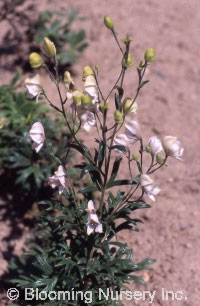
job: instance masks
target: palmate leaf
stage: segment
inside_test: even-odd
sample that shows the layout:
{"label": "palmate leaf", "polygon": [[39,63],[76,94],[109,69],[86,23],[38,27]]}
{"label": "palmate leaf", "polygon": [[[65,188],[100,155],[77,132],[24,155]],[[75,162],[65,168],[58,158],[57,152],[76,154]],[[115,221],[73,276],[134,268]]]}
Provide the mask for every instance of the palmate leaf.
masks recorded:
{"label": "palmate leaf", "polygon": [[76,45],[77,45],[81,42],[86,38],[86,35],[84,30],[80,30],[78,31],[72,31],[67,34],[67,39],[69,43],[72,47],[76,47]]}
{"label": "palmate leaf", "polygon": [[68,50],[60,52],[58,55],[59,60],[61,64],[74,64],[76,61],[78,57],[77,56],[74,52],[73,50],[69,49]]}

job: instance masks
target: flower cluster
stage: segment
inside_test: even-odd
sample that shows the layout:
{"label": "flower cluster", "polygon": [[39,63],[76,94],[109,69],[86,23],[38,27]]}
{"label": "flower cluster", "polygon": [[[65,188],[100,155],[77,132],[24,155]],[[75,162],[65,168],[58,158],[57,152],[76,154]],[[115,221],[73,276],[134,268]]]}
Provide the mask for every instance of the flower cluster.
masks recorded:
{"label": "flower cluster", "polygon": [[[156,136],[153,136],[149,138],[146,148],[146,152],[151,153],[152,157],[156,156],[157,163],[162,165],[166,163],[165,162],[169,156],[173,157],[180,160],[184,150],[181,145],[181,143],[176,137],[170,136],[165,136],[162,141]],[[138,122],[129,117],[127,117],[125,121],[125,132],[120,134],[116,135],[114,139],[113,145],[117,146],[121,145],[129,149],[134,143],[141,139],[141,130]],[[144,193],[152,200],[155,201],[155,196],[159,194],[160,190],[154,183],[152,179],[148,174],[153,167],[153,165],[149,168],[148,173],[141,173],[140,178],[140,184]],[[124,152],[116,148],[115,151],[119,154],[123,156]],[[160,154],[164,149],[165,155],[165,159],[162,158]],[[137,161],[137,157],[134,153],[134,157]]]}
{"label": "flower cluster", "polygon": [[65,87],[67,90],[66,95],[68,100],[72,100],[71,108],[79,118],[82,128],[89,132],[91,127],[95,126],[96,122],[95,117],[95,112],[97,111],[98,99],[98,93],[96,81],[94,75],[93,69],[87,65],[83,70],[84,90],[83,92],[76,87],[74,82],[69,72],[65,72],[65,76],[64,81]]}
{"label": "flower cluster", "polygon": [[[96,180],[97,190],[102,189],[102,196],[99,207],[102,217],[102,205],[104,205],[103,198],[109,170],[109,164],[111,160],[112,148],[119,154],[127,158],[131,177],[131,162],[135,160],[139,171],[137,186],[141,187],[142,193],[141,198],[145,193],[153,202],[160,191],[150,175],[166,163],[168,157],[172,157],[181,160],[183,149],[180,142],[176,137],[170,136],[165,136],[162,141],[156,136],[150,137],[144,149],[140,125],[133,117],[136,113],[138,106],[136,99],[140,90],[147,81],[142,82],[142,79],[149,63],[156,59],[155,52],[152,48],[147,49],[144,55],[144,64],[142,60],[137,68],[139,77],[139,84],[135,98],[127,97],[123,98],[124,91],[122,87],[125,73],[128,68],[132,66],[133,62],[131,55],[128,53],[131,40],[127,37],[124,41],[126,48],[122,58],[122,70],[117,82],[121,79],[120,86],[115,85],[105,99],[98,85],[97,70],[89,66],[84,66],[82,80],[84,83],[83,90],[77,87],[69,71],[65,71],[63,80],[66,92],[66,97],[62,99],[59,83],[56,54],[56,49],[53,43],[47,38],[44,39],[41,49],[44,55],[54,60],[56,74],[51,73],[46,65],[44,60],[39,54],[34,52],[30,56],[30,63],[33,68],[37,69],[41,66],[45,67],[52,80],[55,84],[60,96],[61,108],[51,102],[48,98],[42,87],[40,76],[38,72],[24,81],[30,98],[38,98],[42,93],[52,108],[63,114],[68,128],[72,135],[72,138],[79,147],[79,152],[85,152],[75,135],[76,135],[75,127],[79,126],[77,130],[81,127],[89,132],[92,127],[96,127],[98,131],[102,131],[102,139],[98,141],[100,145],[99,150],[103,155],[101,145],[103,142],[104,153],[108,147],[108,156],[101,156],[97,164],[98,152],[93,161],[90,153],[89,157],[83,153],[90,165],[86,164],[88,168],[104,177]],[[94,207],[93,201],[88,199],[88,211],[87,234],[103,232],[103,227],[99,220]],[[33,143],[33,147],[38,153],[45,143],[45,135],[43,126],[39,121],[33,124],[29,133]],[[49,179],[49,183],[52,188],[58,187],[60,195],[67,188],[65,172],[63,165],[59,165],[58,170]],[[109,109],[109,99],[112,93],[117,87],[118,91],[115,95],[115,102],[116,108],[113,114],[114,125],[109,128],[107,126],[107,112]],[[150,166],[145,172],[143,164],[143,152],[151,154],[152,161]],[[131,160],[130,155],[130,151],[136,142],[140,143],[139,153],[142,157],[139,163],[137,154],[133,154]],[[113,25],[107,15],[104,21],[107,28],[115,34]],[[65,102],[70,101],[68,109],[71,115],[72,124],[71,126],[66,115]],[[117,133],[124,125],[124,133]],[[115,163],[119,164],[121,159],[117,157]],[[104,172],[102,170],[102,164],[105,157]],[[159,154],[164,150],[165,156]],[[91,175],[92,180],[95,177]],[[101,184],[104,179],[104,185]],[[127,197],[129,200],[129,191]],[[121,147],[125,148],[123,151]]]}

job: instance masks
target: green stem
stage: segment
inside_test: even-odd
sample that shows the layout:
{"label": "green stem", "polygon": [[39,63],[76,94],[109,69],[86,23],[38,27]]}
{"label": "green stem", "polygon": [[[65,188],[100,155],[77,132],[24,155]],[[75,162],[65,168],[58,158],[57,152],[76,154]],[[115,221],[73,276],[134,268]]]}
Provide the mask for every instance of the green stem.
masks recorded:
{"label": "green stem", "polygon": [[113,28],[111,31],[116,42],[122,54],[124,53],[123,50],[120,45],[119,41],[115,32]]}
{"label": "green stem", "polygon": [[153,173],[159,169],[164,166],[167,160],[168,156],[166,154],[164,161],[163,159],[163,163],[161,165],[149,172],[148,173],[148,174],[152,174]]}

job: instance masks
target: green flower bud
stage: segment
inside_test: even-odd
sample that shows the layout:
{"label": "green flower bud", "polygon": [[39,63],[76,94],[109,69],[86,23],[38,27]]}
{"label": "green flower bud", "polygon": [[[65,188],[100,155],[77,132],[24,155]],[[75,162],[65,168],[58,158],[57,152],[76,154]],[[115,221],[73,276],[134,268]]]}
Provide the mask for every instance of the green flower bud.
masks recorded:
{"label": "green flower bud", "polygon": [[119,124],[123,123],[123,117],[122,113],[118,110],[117,109],[114,113],[114,117],[115,123]]}
{"label": "green flower bud", "polygon": [[34,52],[30,54],[29,59],[29,60],[31,67],[35,69],[35,68],[39,68],[43,63],[43,60],[39,53]]}
{"label": "green flower bud", "polygon": [[148,48],[145,52],[144,56],[145,62],[151,62],[155,60],[156,60],[156,54],[154,49],[152,48]]}
{"label": "green flower bud", "polygon": [[137,104],[135,101],[133,104],[134,99],[132,98],[126,98],[125,100],[124,98],[123,105],[123,112],[126,114],[132,113],[136,113],[137,108]]}
{"label": "green flower bud", "polygon": [[156,159],[157,163],[161,164],[159,165],[163,164],[163,160],[164,161],[160,153],[159,152],[156,156]]}
{"label": "green flower bud", "polygon": [[145,150],[146,148],[146,152],[151,153],[152,153],[152,150],[150,146],[146,146]]}
{"label": "green flower bud", "polygon": [[51,57],[55,56],[56,54],[56,49],[54,43],[47,38],[46,36],[43,41],[42,50],[46,56]]}
{"label": "green flower bud", "polygon": [[94,75],[94,71],[92,67],[90,66],[85,66],[83,69],[83,78],[86,78],[87,76]]}
{"label": "green flower bud", "polygon": [[69,71],[65,71],[64,76],[64,83],[67,83],[68,84],[72,82],[72,80],[71,75]]}
{"label": "green flower bud", "polygon": [[104,105],[103,102],[101,105],[100,103],[100,107],[99,105],[101,111],[103,112],[109,109],[109,101],[107,100]]}
{"label": "green flower bud", "polygon": [[86,107],[90,105],[91,105],[92,101],[92,98],[88,95],[82,95],[81,98],[81,104]]}
{"label": "green flower bud", "polygon": [[138,161],[138,157],[135,153],[134,155],[133,153],[132,158],[134,161]]}
{"label": "green flower bud", "polygon": [[105,16],[104,19],[104,23],[106,27],[110,30],[113,30],[114,28],[114,26],[112,20],[109,16]]}
{"label": "green flower bud", "polygon": [[81,94],[74,95],[73,98],[73,102],[77,105],[81,104],[81,100],[82,94],[80,93]]}
{"label": "green flower bud", "polygon": [[127,59],[125,58],[123,58],[122,62],[122,66],[125,68],[131,67],[133,64],[133,60],[131,55],[129,52]]}

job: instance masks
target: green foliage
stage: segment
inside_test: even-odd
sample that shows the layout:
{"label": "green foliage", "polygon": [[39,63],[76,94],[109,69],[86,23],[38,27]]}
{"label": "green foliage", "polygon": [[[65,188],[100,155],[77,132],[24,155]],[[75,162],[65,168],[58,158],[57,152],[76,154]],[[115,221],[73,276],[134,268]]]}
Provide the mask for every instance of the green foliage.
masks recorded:
{"label": "green foliage", "polygon": [[1,50],[3,58],[2,59],[2,64],[4,69],[13,69],[13,65],[20,65],[20,68],[29,69],[27,61],[28,55],[35,46],[35,43],[40,43],[45,36],[54,41],[56,46],[58,58],[61,65],[73,65],[79,57],[81,53],[87,47],[85,31],[76,27],[76,30],[72,29],[75,22],[79,20],[83,20],[85,18],[79,17],[78,11],[72,10],[67,10],[64,8],[56,11],[47,9],[39,12],[38,7],[35,1],[21,0],[2,0],[0,6],[0,23],[6,21],[8,25],[7,29],[2,39],[2,46]]}
{"label": "green foliage", "polygon": [[[45,186],[48,178],[56,169],[57,163],[49,154],[45,149],[41,150],[37,155],[31,147],[31,140],[28,134],[31,124],[37,120],[41,121],[45,128],[49,146],[53,148],[55,156],[56,155],[62,156],[67,142],[68,136],[63,127],[63,120],[57,116],[53,119],[54,114],[50,115],[49,109],[43,104],[27,99],[25,92],[17,92],[17,87],[18,75],[11,81],[10,85],[5,85],[0,87],[0,165],[3,170],[2,176],[11,177],[15,184],[20,186],[20,191],[24,194],[28,194],[31,190],[31,195],[37,195],[41,188]],[[69,162],[72,156],[71,152],[64,161],[65,163]]]}
{"label": "green foliage", "polygon": [[[31,251],[25,253],[25,257],[22,258],[21,267],[16,273],[16,265],[13,263],[10,271],[14,271],[15,277],[11,282],[22,290],[22,297],[24,288],[39,288],[40,291],[70,291],[74,288],[75,293],[78,290],[83,292],[90,291],[93,293],[93,299],[91,305],[116,305],[104,299],[99,300],[98,291],[100,288],[106,292],[107,288],[111,288],[115,291],[119,291],[125,283],[129,283],[132,280],[144,284],[146,283],[134,272],[149,269],[154,260],[148,258],[138,263],[134,262],[132,258],[133,254],[133,250],[128,248],[126,243],[119,242],[112,239],[120,230],[127,229],[138,230],[136,224],[142,220],[129,218],[130,213],[136,209],[144,208],[149,206],[142,202],[133,202],[121,209],[116,213],[114,210],[123,198],[123,194],[119,191],[116,198],[110,191],[107,199],[108,211],[104,210],[102,220],[104,231],[102,234],[87,235],[86,230],[87,214],[86,210],[87,206],[87,201],[83,200],[75,202],[70,192],[66,192],[61,200],[54,198],[48,201],[40,202],[41,208],[37,221],[38,229],[35,234],[35,240],[31,247]],[[59,302],[54,301],[53,305],[88,305],[79,299],[78,301],[68,301]],[[49,300],[42,301],[31,300],[31,305],[51,305]],[[114,224],[118,218],[122,222],[117,226]],[[20,305],[25,305],[23,299],[24,298],[20,298]]]}
{"label": "green foliage", "polygon": [[[39,15],[38,21],[33,30],[34,32],[34,41],[37,43],[41,43],[44,37],[48,37],[52,41],[54,42],[57,50],[57,54],[59,61],[61,65],[70,64],[74,64],[76,61],[80,53],[87,47],[87,43],[85,41],[86,35],[84,30],[72,30],[71,28],[78,17],[79,12],[73,9],[70,13],[64,8],[59,11],[49,11],[51,10],[42,11]],[[67,50],[64,50],[64,47],[67,48]]]}

